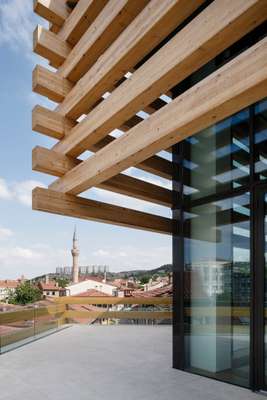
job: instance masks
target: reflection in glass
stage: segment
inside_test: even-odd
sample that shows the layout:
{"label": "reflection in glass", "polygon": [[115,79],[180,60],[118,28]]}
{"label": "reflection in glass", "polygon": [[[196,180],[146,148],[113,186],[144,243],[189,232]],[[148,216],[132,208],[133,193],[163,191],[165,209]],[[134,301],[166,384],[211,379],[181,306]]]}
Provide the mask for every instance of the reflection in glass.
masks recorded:
{"label": "reflection in glass", "polygon": [[264,350],[265,368],[264,375],[265,385],[267,385],[267,194],[265,194],[264,199],[264,236],[265,234],[264,243],[265,244],[264,251],[265,269],[264,273],[265,279],[264,303],[264,317],[263,315],[264,321]]}
{"label": "reflection in glass", "polygon": [[249,329],[250,309],[250,232],[249,228],[250,212],[249,192],[241,196],[188,208],[185,219],[185,228],[188,236],[185,240],[185,317],[186,343],[186,368],[191,371],[214,377],[244,386],[249,386],[249,352],[250,340]]}
{"label": "reflection in glass", "polygon": [[187,139],[183,142],[184,150],[184,164],[183,164],[185,184],[185,193],[190,201],[210,195],[224,191],[228,191],[248,184],[250,171],[249,164],[249,110],[246,109],[200,132],[191,138]]}
{"label": "reflection in glass", "polygon": [[263,180],[267,178],[267,99],[260,102],[255,105],[254,126],[255,153],[255,171],[257,175],[256,178],[260,180]]}

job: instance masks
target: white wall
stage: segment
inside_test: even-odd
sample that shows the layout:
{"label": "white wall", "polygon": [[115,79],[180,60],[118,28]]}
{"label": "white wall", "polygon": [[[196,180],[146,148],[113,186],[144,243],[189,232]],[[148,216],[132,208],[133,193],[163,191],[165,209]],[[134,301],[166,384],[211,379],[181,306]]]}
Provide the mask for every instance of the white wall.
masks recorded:
{"label": "white wall", "polygon": [[90,289],[93,289],[98,290],[108,295],[114,295],[114,291],[118,291],[116,287],[109,284],[103,282],[99,282],[92,280],[89,279],[82,282],[80,282],[76,284],[72,284],[66,287],[67,291],[67,296],[70,295],[76,295],[80,293],[85,292]]}
{"label": "white wall", "polygon": [[6,288],[0,287],[0,301],[6,300],[6,299],[8,296],[10,292],[14,292],[16,290],[13,288]]}

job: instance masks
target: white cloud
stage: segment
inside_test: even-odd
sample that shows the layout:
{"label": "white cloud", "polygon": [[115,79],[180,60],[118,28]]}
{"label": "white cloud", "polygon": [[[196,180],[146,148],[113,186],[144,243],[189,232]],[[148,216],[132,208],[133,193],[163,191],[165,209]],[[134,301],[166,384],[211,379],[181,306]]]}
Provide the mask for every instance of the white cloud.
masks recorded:
{"label": "white cloud", "polygon": [[115,271],[140,268],[153,268],[167,263],[171,263],[171,239],[170,244],[165,246],[160,246],[143,248],[139,245],[134,246],[130,245],[123,246],[116,248],[112,248],[108,246],[97,250],[93,252],[90,258],[91,262],[95,262],[98,264],[106,264],[110,266],[110,270]]}
{"label": "white cloud", "polygon": [[0,199],[6,199],[18,201],[20,203],[27,206],[31,206],[32,202],[31,197],[32,199],[32,191],[35,187],[39,186],[40,187],[44,187],[44,184],[42,182],[33,180],[26,180],[18,182],[13,182],[9,183],[1,177],[0,180]]}
{"label": "white cloud", "polygon": [[69,265],[71,261],[71,256],[70,252],[63,249],[54,248],[48,245],[43,244],[34,244],[30,246],[24,246],[20,244],[13,245],[12,241],[6,245],[1,247],[0,248],[0,279],[13,279],[23,274],[28,278],[44,274],[50,272],[55,272],[57,266]]}
{"label": "white cloud", "polygon": [[14,184],[13,187],[13,195],[14,199],[18,200],[21,204],[23,204],[27,206],[31,206],[32,202],[32,191],[35,187],[39,186],[40,187],[44,187],[44,186],[41,182],[33,180],[28,180],[20,182]]}
{"label": "white cloud", "polygon": [[12,265],[16,264],[21,261],[30,260],[35,260],[40,258],[40,253],[29,248],[28,248],[17,246],[13,247],[4,247],[0,249],[0,260],[1,264],[8,264]]}
{"label": "white cloud", "polygon": [[42,64],[49,68],[49,65],[46,60],[33,53],[32,48],[32,36],[36,26],[41,21],[42,26],[48,27],[48,23],[33,13],[32,0],[0,0],[0,46],[6,46],[18,53],[23,57],[25,57],[32,62]]}
{"label": "white cloud", "polygon": [[0,178],[0,199],[9,199],[13,196],[12,195],[5,180],[2,178]]}
{"label": "white cloud", "polygon": [[13,233],[10,229],[6,228],[1,228],[0,226],[0,240],[3,240],[8,238],[12,236],[13,234]]}
{"label": "white cloud", "polygon": [[93,252],[94,257],[95,256],[109,256],[110,254],[110,252],[102,249],[99,249]]}
{"label": "white cloud", "polygon": [[17,51],[21,49],[26,49],[29,54],[32,50],[32,33],[35,24],[33,15],[32,6],[32,1],[28,0],[1,0],[0,15],[0,45],[7,45]]}
{"label": "white cloud", "polygon": [[111,252],[111,250],[103,249],[99,249],[97,250],[92,252],[93,256],[100,257],[108,257],[106,258],[112,259],[120,257],[126,257],[127,255],[128,254],[124,251],[120,251],[122,250],[117,251],[113,249]]}

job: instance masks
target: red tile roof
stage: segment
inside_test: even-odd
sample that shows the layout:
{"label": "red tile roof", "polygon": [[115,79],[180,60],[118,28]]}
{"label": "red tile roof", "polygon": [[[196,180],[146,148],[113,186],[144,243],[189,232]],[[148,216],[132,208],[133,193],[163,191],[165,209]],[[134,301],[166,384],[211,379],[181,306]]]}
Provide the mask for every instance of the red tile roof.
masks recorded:
{"label": "red tile roof", "polygon": [[107,294],[95,289],[88,289],[87,291],[74,295],[74,297],[111,297],[111,295]]}
{"label": "red tile roof", "polygon": [[21,282],[17,280],[0,280],[0,288],[16,288]]}
{"label": "red tile roof", "polygon": [[39,285],[42,290],[47,290],[60,291],[65,289],[59,287],[59,286],[55,285],[57,284],[52,282],[46,283],[40,282]]}

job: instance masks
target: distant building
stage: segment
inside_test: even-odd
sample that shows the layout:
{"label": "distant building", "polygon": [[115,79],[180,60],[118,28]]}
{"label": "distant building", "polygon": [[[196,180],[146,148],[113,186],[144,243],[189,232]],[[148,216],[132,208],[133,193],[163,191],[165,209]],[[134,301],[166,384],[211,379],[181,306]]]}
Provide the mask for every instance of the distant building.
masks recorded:
{"label": "distant building", "polygon": [[66,287],[66,295],[72,296],[81,294],[89,290],[96,290],[110,296],[117,296],[118,294],[118,288],[114,284],[105,282],[104,278],[103,280],[96,278],[92,278],[80,281],[77,283],[72,283]]}
{"label": "distant building", "polygon": [[59,287],[57,283],[55,281],[49,282],[40,282],[38,283],[38,287],[41,291],[44,298],[49,297],[56,297],[65,296],[66,294],[66,289],[64,288]]}
{"label": "distant building", "polygon": [[8,297],[9,297],[10,293],[14,292],[17,287],[25,280],[24,276],[23,275],[20,279],[14,280],[0,280],[0,302],[4,302],[7,301]]}
{"label": "distant building", "polygon": [[[83,277],[84,278],[99,275],[103,275],[104,273],[109,271],[109,267],[106,265],[88,265],[86,266],[79,266],[78,269],[79,273],[79,277]],[[61,277],[70,278],[71,280],[72,274],[72,267],[70,266],[66,266],[62,267],[57,267],[54,275],[57,276]]]}
{"label": "distant building", "polygon": [[2,302],[7,300],[10,293],[15,291],[15,290],[19,284],[19,281],[17,280],[1,280],[0,283],[0,301],[2,301]]}

